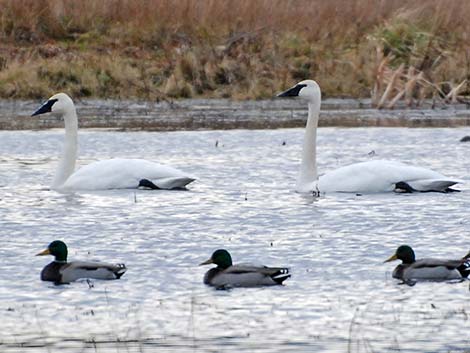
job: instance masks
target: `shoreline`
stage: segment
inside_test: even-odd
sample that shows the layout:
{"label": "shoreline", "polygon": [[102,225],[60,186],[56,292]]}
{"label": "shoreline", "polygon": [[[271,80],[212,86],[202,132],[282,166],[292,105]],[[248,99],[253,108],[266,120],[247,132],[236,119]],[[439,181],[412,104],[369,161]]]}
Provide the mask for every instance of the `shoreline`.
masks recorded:
{"label": "shoreline", "polygon": [[[104,100],[88,99],[86,100],[76,100],[76,105],[80,128],[98,128],[124,130],[149,131],[204,130],[245,129],[270,129],[304,127],[306,122],[307,110],[305,103],[297,100],[278,99],[250,101],[236,101],[225,99],[190,99],[156,102],[132,100]],[[470,109],[465,104],[433,106],[433,102],[427,100],[420,109],[400,106],[392,110],[379,110],[372,108],[370,100],[344,99],[327,99],[322,102],[319,127],[459,127],[470,126]],[[39,130],[57,128],[63,128],[63,122],[58,118],[51,115],[30,116],[40,105],[41,101],[23,100],[0,100],[0,130]]]}

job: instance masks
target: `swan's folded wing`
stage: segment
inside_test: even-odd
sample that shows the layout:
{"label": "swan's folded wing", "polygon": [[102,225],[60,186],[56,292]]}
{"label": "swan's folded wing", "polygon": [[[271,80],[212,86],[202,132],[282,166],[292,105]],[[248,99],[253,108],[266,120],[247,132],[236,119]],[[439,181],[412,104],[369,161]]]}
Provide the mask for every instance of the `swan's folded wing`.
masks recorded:
{"label": "swan's folded wing", "polygon": [[127,269],[124,264],[116,264],[97,262],[75,261],[69,263],[61,268],[62,280],[64,282],[72,282],[76,280],[81,278],[104,279],[118,279],[124,274]]}
{"label": "swan's folded wing", "polygon": [[188,184],[194,181],[196,179],[194,178],[184,176],[180,176],[178,177],[171,177],[163,178],[152,180],[153,183],[160,189],[174,189],[183,188]]}
{"label": "swan's folded wing", "polygon": [[447,191],[448,188],[456,184],[464,182],[462,180],[456,179],[417,179],[419,180],[408,181],[407,183],[414,189],[420,191],[443,191],[441,192]]}

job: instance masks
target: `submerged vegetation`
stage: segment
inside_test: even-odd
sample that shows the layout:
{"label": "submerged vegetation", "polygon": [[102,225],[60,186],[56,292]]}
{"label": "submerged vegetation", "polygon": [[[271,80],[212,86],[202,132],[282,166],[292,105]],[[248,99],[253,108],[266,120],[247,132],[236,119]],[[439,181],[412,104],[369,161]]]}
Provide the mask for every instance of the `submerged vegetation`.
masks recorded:
{"label": "submerged vegetation", "polygon": [[404,97],[411,105],[424,98],[435,97],[455,101],[470,93],[470,2],[463,0],[444,1],[436,0],[155,0],[0,0],[0,98],[44,98],[57,91],[65,91],[76,97],[164,99],[169,98],[208,97],[243,99],[265,98],[301,79],[312,78],[318,80],[326,96],[373,97],[377,105],[384,106]]}

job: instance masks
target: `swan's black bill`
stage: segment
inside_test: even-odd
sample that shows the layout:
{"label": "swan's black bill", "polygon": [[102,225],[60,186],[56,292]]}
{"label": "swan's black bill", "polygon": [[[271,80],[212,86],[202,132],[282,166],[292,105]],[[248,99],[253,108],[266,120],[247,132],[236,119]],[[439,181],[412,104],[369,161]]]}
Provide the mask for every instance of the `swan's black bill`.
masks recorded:
{"label": "swan's black bill", "polygon": [[41,106],[38,110],[34,112],[31,116],[34,116],[42,114],[51,112],[52,107],[54,103],[58,101],[58,99],[50,99]]}
{"label": "swan's black bill", "polygon": [[277,97],[296,97],[298,96],[301,89],[307,86],[306,84],[297,84],[297,85],[283,92],[278,94]]}

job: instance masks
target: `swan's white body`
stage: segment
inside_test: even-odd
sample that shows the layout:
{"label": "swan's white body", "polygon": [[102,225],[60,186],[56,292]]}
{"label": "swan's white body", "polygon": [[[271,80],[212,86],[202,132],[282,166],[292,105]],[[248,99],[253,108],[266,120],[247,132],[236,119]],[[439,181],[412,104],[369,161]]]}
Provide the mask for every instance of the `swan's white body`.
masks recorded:
{"label": "swan's white body", "polygon": [[404,181],[416,191],[442,191],[460,181],[452,180],[437,172],[425,168],[410,166],[399,162],[383,160],[374,160],[370,161],[357,163],[339,168],[320,176],[318,180],[312,183],[312,185],[304,184],[297,186],[298,192],[308,192],[318,190],[321,192],[345,192],[374,193],[395,191],[397,182]]}
{"label": "swan's white body", "polygon": [[63,93],[58,93],[50,98],[34,115],[50,112],[62,115],[65,125],[65,142],[61,158],[51,188],[61,190],[98,190],[132,188],[138,188],[141,180],[145,179],[153,183],[157,188],[166,189],[183,188],[195,179],[174,168],[140,159],[113,159],[95,162],[81,168],[75,172],[75,167],[77,156],[77,142],[78,121],[74,104],[70,97]]}
{"label": "swan's white body", "polygon": [[304,193],[309,192],[319,193],[344,192],[374,193],[396,191],[398,183],[404,183],[409,190],[418,191],[446,191],[451,186],[462,181],[455,179],[449,178],[437,172],[425,168],[410,166],[399,162],[380,160],[369,161],[345,166],[322,175],[318,178],[316,162],[316,139],[321,100],[321,93],[320,88],[314,80],[305,80],[288,90],[278,95],[280,97],[300,97],[308,102],[308,118],[305,133],[300,171],[296,187],[296,191]]}
{"label": "swan's white body", "polygon": [[111,160],[98,161],[85,166],[79,169],[68,178],[62,186],[63,189],[76,190],[93,190],[116,189],[137,188],[141,179],[146,179],[152,181],[159,189],[171,189],[183,187],[194,179],[184,175],[181,171],[171,167],[140,159],[109,159]]}

